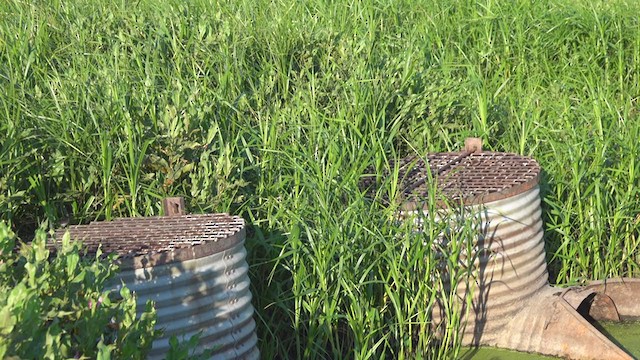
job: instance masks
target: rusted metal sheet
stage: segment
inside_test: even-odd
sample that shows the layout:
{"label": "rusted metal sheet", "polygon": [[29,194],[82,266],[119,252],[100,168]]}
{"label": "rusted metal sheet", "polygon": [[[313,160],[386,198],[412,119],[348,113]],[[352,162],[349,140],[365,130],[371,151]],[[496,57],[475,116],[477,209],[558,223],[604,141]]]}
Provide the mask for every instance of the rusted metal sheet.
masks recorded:
{"label": "rusted metal sheet", "polygon": [[208,349],[213,349],[213,359],[259,359],[252,302],[244,242],[245,236],[244,219],[223,214],[175,215],[168,217],[131,218],[73,226],[58,231],[55,236],[58,240],[68,229],[73,239],[82,240],[90,253],[95,253],[100,245],[104,253],[118,253],[121,271],[111,286],[119,290],[122,282],[138,296],[138,308],[142,310],[147,300],[154,300],[158,317],[157,327],[164,329],[164,335],[153,343],[150,359],[161,359],[166,357],[171,336],[188,340],[192,335],[200,334],[200,347],[196,350],[196,354]]}
{"label": "rusted metal sheet", "polygon": [[[625,318],[640,319],[640,279],[626,278],[612,278],[614,279],[609,279],[594,281],[587,285],[586,288],[593,291],[607,295],[614,303],[616,307],[616,310],[621,318]],[[597,320],[598,320],[597,316],[592,316]]]}
{"label": "rusted metal sheet", "polygon": [[511,319],[506,327],[500,331],[496,341],[486,345],[554,356],[570,359],[587,359],[632,360],[633,358],[596,329],[588,320],[567,301],[566,296],[572,292],[576,296],[582,296],[581,304],[592,296],[594,292],[587,289],[577,288],[562,289],[549,286],[545,286],[536,294],[522,303],[522,309]]}

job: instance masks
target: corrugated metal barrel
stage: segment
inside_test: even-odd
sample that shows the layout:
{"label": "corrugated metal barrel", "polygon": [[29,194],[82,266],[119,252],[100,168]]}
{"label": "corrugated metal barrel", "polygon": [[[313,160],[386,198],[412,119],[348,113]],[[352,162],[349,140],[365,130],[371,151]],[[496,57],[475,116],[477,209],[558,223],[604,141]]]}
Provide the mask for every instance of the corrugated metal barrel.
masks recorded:
{"label": "corrugated metal barrel", "polygon": [[[171,336],[177,336],[179,340],[188,340],[192,335],[200,334],[200,343],[196,355],[207,349],[213,349],[213,359],[259,359],[257,341],[246,258],[244,221],[240,218],[223,214],[120,219],[108,222],[97,222],[87,225],[73,226],[69,228],[72,238],[80,240],[91,249],[96,249],[101,244],[104,253],[116,252],[120,255],[121,271],[112,284],[114,288],[120,288],[122,282],[137,295],[139,309],[143,309],[147,299],[156,302],[157,317],[157,327],[164,330],[164,335],[153,343],[150,358],[161,359],[166,357]],[[59,231],[57,238],[67,229]]]}
{"label": "corrugated metal barrel", "polygon": [[[631,360],[631,356],[595,328],[589,321],[619,321],[625,316],[637,316],[640,309],[636,302],[640,294],[640,281],[633,279],[606,280],[590,286],[561,288],[549,285],[544,248],[540,201],[539,179],[540,167],[533,159],[509,153],[482,152],[478,139],[467,139],[463,152],[428,154],[425,158],[410,157],[392,165],[400,170],[401,209],[400,217],[414,226],[416,232],[423,231],[426,218],[444,229],[431,244],[441,262],[438,266],[438,278],[433,278],[435,289],[444,290],[431,312],[433,325],[437,335],[443,335],[443,325],[449,326],[447,315],[462,315],[459,333],[462,345],[492,346],[567,358]],[[363,185],[370,188],[374,181],[373,177],[363,180]],[[436,200],[436,204],[427,204],[425,199]],[[454,309],[452,314],[447,314],[446,309]]]}
{"label": "corrugated metal barrel", "polygon": [[[481,342],[490,343],[498,340],[499,333],[521,309],[523,304],[542,288],[548,285],[548,277],[545,256],[539,193],[539,187],[537,186],[520,194],[483,204],[470,206],[464,211],[471,216],[475,216],[480,223],[481,227],[476,239],[471,239],[474,243],[473,265],[472,276],[469,281],[460,283],[456,291],[460,299],[465,299],[467,295],[471,295],[471,302],[463,333],[463,343],[477,345]],[[432,313],[434,324],[442,323],[444,315],[441,308],[437,307]],[[461,301],[462,313],[466,312],[467,302]]]}
{"label": "corrugated metal barrel", "polygon": [[[472,254],[461,254],[471,268],[466,279],[461,279],[455,290],[463,314],[469,314],[463,320],[462,343],[468,344],[492,343],[513,315],[521,310],[523,302],[548,284],[548,276],[545,258],[538,180],[540,168],[534,160],[516,154],[475,151],[464,151],[453,153],[432,153],[423,158],[411,157],[402,159],[398,165],[402,181],[401,218],[414,221],[417,229],[421,228],[426,199],[431,195],[437,200],[440,209],[435,221],[454,222],[453,218],[462,213],[476,224],[473,237],[463,240],[471,242]],[[442,304],[438,303],[433,310],[432,319],[436,329],[445,316]],[[449,278],[444,270],[442,282],[448,292]],[[436,241],[441,245],[449,240],[442,238]],[[472,298],[469,305],[465,300],[468,295]],[[451,231],[456,231],[455,224],[451,224]]]}

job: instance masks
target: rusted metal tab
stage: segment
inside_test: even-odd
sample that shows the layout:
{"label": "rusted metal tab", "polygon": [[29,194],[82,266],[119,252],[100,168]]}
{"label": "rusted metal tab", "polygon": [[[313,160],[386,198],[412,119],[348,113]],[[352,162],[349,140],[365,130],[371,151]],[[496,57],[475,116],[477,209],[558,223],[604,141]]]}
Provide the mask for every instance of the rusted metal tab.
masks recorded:
{"label": "rusted metal tab", "polygon": [[185,201],[183,197],[168,197],[162,200],[162,205],[165,216],[177,216],[186,215]]}
{"label": "rusted metal tab", "polygon": [[478,152],[482,152],[482,139],[480,138],[470,137],[465,139],[464,151],[467,152],[471,153]]}

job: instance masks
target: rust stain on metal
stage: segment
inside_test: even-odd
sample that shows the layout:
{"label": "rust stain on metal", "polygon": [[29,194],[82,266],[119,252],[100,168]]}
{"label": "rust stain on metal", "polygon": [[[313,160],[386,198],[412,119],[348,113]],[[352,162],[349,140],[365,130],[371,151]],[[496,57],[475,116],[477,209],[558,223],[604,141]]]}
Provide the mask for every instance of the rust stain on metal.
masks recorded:
{"label": "rust stain on metal", "polygon": [[162,200],[162,205],[165,216],[175,216],[186,215],[185,201],[183,197],[169,197]]}
{"label": "rust stain on metal", "polygon": [[[461,203],[465,205],[479,204],[502,199],[521,193],[532,188],[538,184],[540,171],[538,163],[533,159],[510,153],[476,152],[464,151],[448,153],[433,153],[423,157],[412,156],[399,160],[398,164],[391,162],[391,168],[397,165],[399,169],[400,186],[402,193],[400,200],[404,210],[414,210],[421,207],[421,203],[429,196],[429,191],[436,190],[439,203],[444,206],[450,203]],[[370,189],[375,186],[375,176],[368,176],[362,182],[363,187]]]}
{"label": "rust stain on metal", "polygon": [[626,278],[615,278],[591,282],[585,287],[589,290],[604,294],[609,297],[615,303],[616,309],[622,318],[640,318],[640,279]]}
{"label": "rust stain on metal", "polygon": [[[55,239],[61,239],[65,232],[69,231],[73,239],[82,241],[89,254],[95,254],[99,247],[104,254],[116,253],[122,265],[139,268],[159,265],[163,263],[193,259],[203,255],[221,251],[231,248],[244,238],[244,219],[224,214],[203,214],[201,215],[191,215],[137,218],[119,218],[112,221],[93,222],[87,225],[76,225],[57,230],[55,234]],[[57,245],[55,241],[50,243],[53,248]]]}
{"label": "rust stain on metal", "polygon": [[620,316],[617,310],[615,303],[612,298],[604,293],[595,293],[595,294],[589,305],[589,309],[588,314],[592,319],[596,319],[606,321],[613,321],[617,322],[621,321]]}

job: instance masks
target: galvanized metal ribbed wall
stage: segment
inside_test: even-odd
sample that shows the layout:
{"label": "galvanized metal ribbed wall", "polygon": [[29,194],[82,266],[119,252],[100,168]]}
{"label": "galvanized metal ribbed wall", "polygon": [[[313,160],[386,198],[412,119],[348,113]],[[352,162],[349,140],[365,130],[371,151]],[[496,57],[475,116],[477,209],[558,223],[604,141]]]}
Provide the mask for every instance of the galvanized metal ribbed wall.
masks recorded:
{"label": "galvanized metal ribbed wall", "polygon": [[150,268],[128,269],[121,272],[118,281],[122,280],[128,288],[136,293],[139,309],[143,309],[147,300],[155,300],[158,318],[157,327],[164,329],[164,335],[153,343],[150,359],[163,359],[169,348],[169,339],[174,335],[181,339],[188,340],[191,336],[201,332],[199,354],[206,348],[215,348],[214,359],[259,359],[259,354],[256,346],[257,340],[253,315],[252,298],[249,288],[248,267],[244,245],[240,243],[233,248],[197,259],[171,263]]}
{"label": "galvanized metal ribbed wall", "polygon": [[[476,253],[472,271],[473,275],[469,280],[469,287],[464,283],[460,284],[456,291],[460,299],[465,299],[468,293],[472,296],[471,308],[467,309],[464,301],[460,302],[464,314],[468,309],[463,335],[463,344],[491,343],[499,332],[522,307],[523,302],[549,283],[545,257],[539,191],[539,186],[522,193],[496,201],[467,207],[467,213],[477,218],[481,223],[480,230],[475,239],[468,239],[474,242]],[[443,319],[442,307],[436,307],[433,312],[433,322],[438,325]]]}
{"label": "galvanized metal ribbed wall", "polygon": [[164,330],[163,335],[152,344],[150,359],[165,359],[170,346],[169,339],[175,335],[179,341],[188,340],[194,335],[199,334],[199,346],[192,354],[200,354],[207,349],[213,350],[212,360],[238,359],[259,359],[254,317],[244,242],[246,233],[243,219],[225,214],[203,214],[178,216],[118,219],[107,222],[95,222],[88,225],[78,225],[59,230],[55,239],[61,239],[65,231],[69,231],[72,238],[83,241],[89,253],[95,253],[99,246],[106,253],[118,253],[121,271],[108,287],[119,290],[123,283],[137,295],[137,309],[141,312],[148,300],[154,300],[157,313],[156,328]]}

